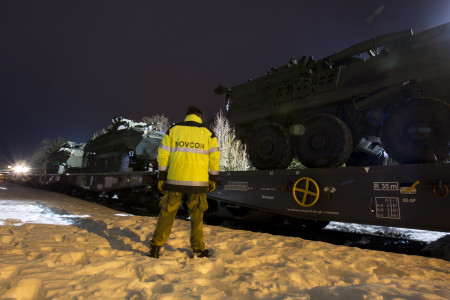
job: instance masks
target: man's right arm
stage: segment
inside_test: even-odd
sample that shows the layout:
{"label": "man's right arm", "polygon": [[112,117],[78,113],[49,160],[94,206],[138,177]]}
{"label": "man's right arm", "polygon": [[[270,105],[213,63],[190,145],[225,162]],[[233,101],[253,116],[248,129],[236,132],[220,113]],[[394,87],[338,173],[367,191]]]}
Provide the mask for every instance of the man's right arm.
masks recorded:
{"label": "man's right arm", "polygon": [[166,180],[169,165],[169,161],[171,150],[171,139],[168,131],[167,134],[164,136],[158,149],[158,155],[157,160],[158,162],[159,180]]}

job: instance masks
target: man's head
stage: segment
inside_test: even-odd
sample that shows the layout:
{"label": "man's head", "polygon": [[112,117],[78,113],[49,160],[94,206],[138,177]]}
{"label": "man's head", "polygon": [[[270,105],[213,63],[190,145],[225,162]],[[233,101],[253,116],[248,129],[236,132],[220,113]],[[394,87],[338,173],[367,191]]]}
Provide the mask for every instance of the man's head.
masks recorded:
{"label": "man's head", "polygon": [[201,109],[195,106],[189,106],[187,109],[186,115],[194,114],[201,118],[202,117],[202,113]]}

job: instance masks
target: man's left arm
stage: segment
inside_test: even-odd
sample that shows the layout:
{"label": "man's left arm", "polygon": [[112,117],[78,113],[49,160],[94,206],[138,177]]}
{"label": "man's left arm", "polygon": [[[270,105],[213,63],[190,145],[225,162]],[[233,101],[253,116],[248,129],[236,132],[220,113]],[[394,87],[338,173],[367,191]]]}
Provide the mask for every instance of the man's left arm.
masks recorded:
{"label": "man's left arm", "polygon": [[215,182],[217,178],[219,173],[220,155],[219,145],[218,144],[217,137],[216,137],[213,132],[209,143],[209,180]]}

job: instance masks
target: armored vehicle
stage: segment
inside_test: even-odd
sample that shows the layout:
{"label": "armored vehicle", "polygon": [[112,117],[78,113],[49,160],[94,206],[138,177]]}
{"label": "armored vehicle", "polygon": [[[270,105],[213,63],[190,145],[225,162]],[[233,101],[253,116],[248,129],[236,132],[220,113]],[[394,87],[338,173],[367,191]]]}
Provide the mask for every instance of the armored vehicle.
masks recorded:
{"label": "armored vehicle", "polygon": [[270,69],[266,75],[235,86],[230,89],[220,85],[215,90],[216,94],[226,94],[227,116],[231,124],[235,126],[237,136],[247,144],[251,161],[257,169],[282,169],[289,166],[294,156],[306,167],[329,167],[346,165],[363,165],[380,164],[387,155],[399,164],[447,162],[449,158],[450,124],[450,22],[413,35],[412,29],[379,36],[352,46],[339,52],[316,61],[312,57],[292,58],[287,65]]}
{"label": "armored vehicle", "polygon": [[46,166],[46,174],[65,174],[68,172],[73,172],[77,173],[81,171],[83,160],[84,151],[85,143],[77,143],[70,141],[62,145],[60,149],[52,153],[48,157],[48,162]]}
{"label": "armored vehicle", "polygon": [[165,133],[158,130],[154,124],[149,124],[141,122],[135,122],[121,117],[117,117],[112,119],[112,125],[104,132],[93,139],[88,141],[86,145],[83,162],[84,171],[93,173],[106,172],[146,171],[157,168],[156,164],[157,150]]}

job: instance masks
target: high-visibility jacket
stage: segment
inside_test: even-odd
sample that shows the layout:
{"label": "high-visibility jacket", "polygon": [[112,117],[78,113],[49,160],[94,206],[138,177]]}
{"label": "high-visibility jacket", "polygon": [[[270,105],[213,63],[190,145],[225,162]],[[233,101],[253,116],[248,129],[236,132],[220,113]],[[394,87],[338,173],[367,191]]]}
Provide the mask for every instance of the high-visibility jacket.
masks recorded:
{"label": "high-visibility jacket", "polygon": [[159,180],[166,180],[163,189],[167,190],[194,193],[206,193],[208,188],[208,180],[215,181],[219,173],[219,167],[220,153],[217,139],[214,133],[202,124],[201,118],[194,114],[190,114],[185,118],[184,122],[173,125],[167,132],[163,138],[158,150],[158,160]]}

